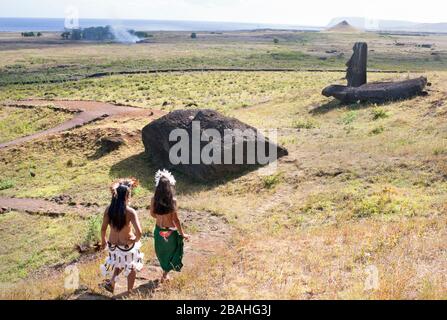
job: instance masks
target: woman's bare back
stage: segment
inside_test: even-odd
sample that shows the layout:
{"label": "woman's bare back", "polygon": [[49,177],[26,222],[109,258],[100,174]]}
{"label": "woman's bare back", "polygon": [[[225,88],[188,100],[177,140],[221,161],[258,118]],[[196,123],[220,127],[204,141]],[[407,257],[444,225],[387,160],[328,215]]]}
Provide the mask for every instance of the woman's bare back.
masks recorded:
{"label": "woman's bare back", "polygon": [[175,225],[173,219],[173,213],[169,213],[169,214],[160,215],[156,214],[156,224],[161,228],[175,228]]}
{"label": "woman's bare back", "polygon": [[173,212],[165,214],[158,214],[154,209],[155,205],[154,204],[154,198],[152,198],[151,201],[151,209],[154,214],[154,216],[156,219],[156,224],[161,228],[176,228],[175,221],[176,217],[177,217],[176,213],[177,209],[177,202],[175,198],[174,197],[174,202],[175,208]]}
{"label": "woman's bare back", "polygon": [[132,218],[134,215],[133,209],[127,207],[126,212],[126,223],[124,227],[120,230],[115,229],[110,223],[109,225],[110,227],[109,242],[113,244],[114,245],[120,245],[120,246],[133,244],[135,239],[135,235],[132,229]]}

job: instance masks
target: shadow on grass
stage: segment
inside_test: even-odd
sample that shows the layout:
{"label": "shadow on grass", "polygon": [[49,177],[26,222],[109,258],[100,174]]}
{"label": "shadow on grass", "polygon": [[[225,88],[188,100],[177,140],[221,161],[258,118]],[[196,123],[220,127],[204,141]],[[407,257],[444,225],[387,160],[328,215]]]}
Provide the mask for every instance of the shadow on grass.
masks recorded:
{"label": "shadow on grass", "polygon": [[126,292],[113,296],[108,295],[99,293],[87,292],[78,295],[74,300],[120,300],[125,299],[132,298],[133,295],[143,296],[147,298],[152,297],[157,288],[161,285],[158,279],[156,280],[148,280],[148,282],[141,285],[135,288],[131,294]]}
{"label": "shadow on grass", "polygon": [[133,295],[144,297],[147,299],[153,296],[153,295],[156,290],[160,285],[160,281],[158,279],[156,280],[149,280],[148,282],[141,285],[137,287],[133,290],[132,294],[125,292],[121,294],[114,296],[113,299],[116,300],[132,298]]}
{"label": "shadow on grass", "polygon": [[385,105],[389,104],[389,102],[378,104],[368,102],[364,102],[349,104],[343,103],[335,99],[328,102],[319,106],[317,106],[309,111],[310,114],[314,115],[325,114],[333,110],[339,109],[356,110],[365,109],[373,106],[380,105]]}
{"label": "shadow on grass", "polygon": [[[157,170],[165,168],[164,167],[156,164],[151,157],[150,157],[143,152],[141,153],[127,158],[117,163],[111,167],[109,174],[112,178],[133,177],[137,178],[140,182],[141,187],[153,192],[155,188],[154,180],[154,176]],[[237,174],[230,174],[220,179],[206,182],[194,179],[174,169],[172,171],[177,179],[176,190],[177,194],[190,194],[206,190],[209,190],[233,180],[259,168],[259,166],[253,166],[244,170]]]}

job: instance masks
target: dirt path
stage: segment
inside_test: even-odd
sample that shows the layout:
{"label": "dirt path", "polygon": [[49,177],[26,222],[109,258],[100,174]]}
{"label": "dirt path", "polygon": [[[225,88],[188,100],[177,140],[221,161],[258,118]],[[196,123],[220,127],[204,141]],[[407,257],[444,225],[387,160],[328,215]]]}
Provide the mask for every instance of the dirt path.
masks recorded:
{"label": "dirt path", "polygon": [[73,112],[74,116],[73,118],[55,127],[27,136],[23,137],[4,143],[0,144],[0,149],[16,145],[42,137],[46,135],[57,133],[79,127],[95,121],[109,117],[129,117],[133,116],[142,117],[149,117],[157,114],[161,115],[162,111],[153,111],[140,108],[125,106],[121,106],[108,103],[92,101],[44,100],[25,100],[8,104],[4,104],[5,106],[22,107],[35,107],[52,105],[65,110]]}
{"label": "dirt path", "polygon": [[69,213],[73,213],[81,217],[88,216],[90,213],[98,211],[96,207],[87,207],[79,205],[75,205],[71,206],[66,204],[59,204],[56,202],[42,199],[26,198],[16,198],[0,197],[0,213],[5,213],[12,210],[16,211],[25,212],[29,214],[44,215],[42,216],[56,217],[63,216]]}

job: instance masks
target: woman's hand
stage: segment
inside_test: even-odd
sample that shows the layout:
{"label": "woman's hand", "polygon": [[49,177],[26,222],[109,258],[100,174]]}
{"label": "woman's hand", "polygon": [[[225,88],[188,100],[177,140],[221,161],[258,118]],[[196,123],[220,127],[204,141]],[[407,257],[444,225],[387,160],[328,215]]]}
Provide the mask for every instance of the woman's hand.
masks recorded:
{"label": "woman's hand", "polygon": [[107,244],[104,242],[102,242],[99,248],[100,248],[100,251],[102,251],[106,249]]}
{"label": "woman's hand", "polygon": [[182,234],[182,238],[183,237],[185,241],[189,241],[190,239],[190,235],[186,234]]}

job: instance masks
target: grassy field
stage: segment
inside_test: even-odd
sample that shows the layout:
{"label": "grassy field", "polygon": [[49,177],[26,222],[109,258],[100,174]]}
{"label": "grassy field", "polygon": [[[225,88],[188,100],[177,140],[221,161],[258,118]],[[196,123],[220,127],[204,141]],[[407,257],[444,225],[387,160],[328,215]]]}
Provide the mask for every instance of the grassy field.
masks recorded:
{"label": "grassy field", "polygon": [[[182,210],[212,213],[226,219],[232,231],[226,248],[186,266],[184,271],[154,295],[137,294],[132,298],[177,299],[216,298],[355,299],[447,299],[446,229],[447,171],[446,79],[443,62],[433,62],[430,53],[411,45],[403,48],[393,45],[397,37],[365,34],[371,49],[371,68],[432,70],[418,73],[370,74],[370,80],[398,79],[425,74],[432,83],[428,96],[381,105],[361,104],[344,105],[321,96],[321,89],[331,83],[343,83],[343,72],[214,72],[120,75],[62,83],[17,85],[9,84],[0,88],[0,101],[34,97],[57,99],[87,99],[116,102],[167,111],[194,107],[215,109],[259,128],[278,128],[278,141],[289,150],[289,156],[280,160],[275,175],[263,176],[254,171],[235,179],[200,185],[177,173],[178,199]],[[148,120],[135,118],[120,118],[101,121],[61,134],[0,151],[1,168],[0,196],[48,198],[69,194],[74,202],[98,204],[98,215],[109,200],[108,185],[114,178],[131,175],[141,179],[141,185],[131,203],[140,209],[146,236],[144,245],[148,260],[154,259],[150,235],[152,224],[145,209],[153,189],[153,174],[158,168],[146,158],[139,133]],[[65,55],[74,44],[47,47],[48,59],[29,64],[34,49],[28,44],[0,52],[4,66],[23,63],[26,72],[16,72],[19,77],[57,63],[78,63],[82,75],[85,60],[91,62],[108,50],[107,59],[113,60],[128,54],[137,68],[149,66],[137,58],[146,55],[171,67],[181,66],[173,63],[197,54],[219,65],[236,60],[244,67],[248,54],[297,50],[312,57],[318,67],[342,67],[357,35],[268,32],[264,34],[200,35],[195,43],[184,34],[156,34],[152,43],[139,45],[121,51],[122,46],[83,44],[84,51]],[[3,295],[8,298],[45,298],[68,297],[63,288],[63,274],[54,271],[54,263],[66,264],[80,257],[74,247],[95,234],[95,218],[29,216],[21,212],[11,212],[0,216],[0,236],[5,242],[0,253],[2,264],[0,281],[8,288]],[[98,258],[77,264],[81,271],[81,283],[93,292],[99,292]],[[128,143],[118,150],[106,155],[98,155],[98,138],[120,133]],[[334,47],[341,48],[347,53],[335,65],[317,58],[319,54]],[[444,50],[445,38],[438,36],[404,37],[407,43],[437,41],[436,50]],[[364,290],[371,266],[378,271],[379,284],[376,289]],[[307,67],[299,58],[291,57],[277,66]],[[254,67],[275,66],[263,58],[255,62]],[[191,222],[188,228],[193,233],[200,229]],[[54,281],[48,283],[45,276],[49,271]],[[6,83],[12,79],[10,74],[2,78]],[[272,44],[275,37],[281,39],[278,45]]]}
{"label": "grassy field", "polygon": [[[345,63],[351,54],[353,43],[360,40],[370,42],[369,68],[384,70],[447,70],[447,41],[445,37],[437,35],[411,36],[366,33],[360,34],[350,34],[274,31],[249,31],[247,32],[228,32],[220,34],[198,33],[198,39],[190,39],[190,33],[159,32],[154,34],[149,43],[142,43],[131,46],[118,44],[79,43],[59,40],[59,34],[48,34],[38,39],[21,39],[19,34],[0,34],[0,71],[2,75],[0,85],[12,83],[60,81],[80,78],[100,72],[140,71],[165,69],[204,68],[288,68],[300,70],[305,69],[345,69]],[[421,44],[430,44],[433,48],[422,48]],[[274,39],[278,39],[279,43],[274,43]]]}
{"label": "grassy field", "polygon": [[51,128],[67,120],[71,117],[69,114],[52,110],[48,108],[41,108],[37,110],[17,108],[13,107],[4,107],[0,106],[0,130],[1,134],[0,139],[0,143],[10,141],[20,137],[29,135],[39,131]]}

